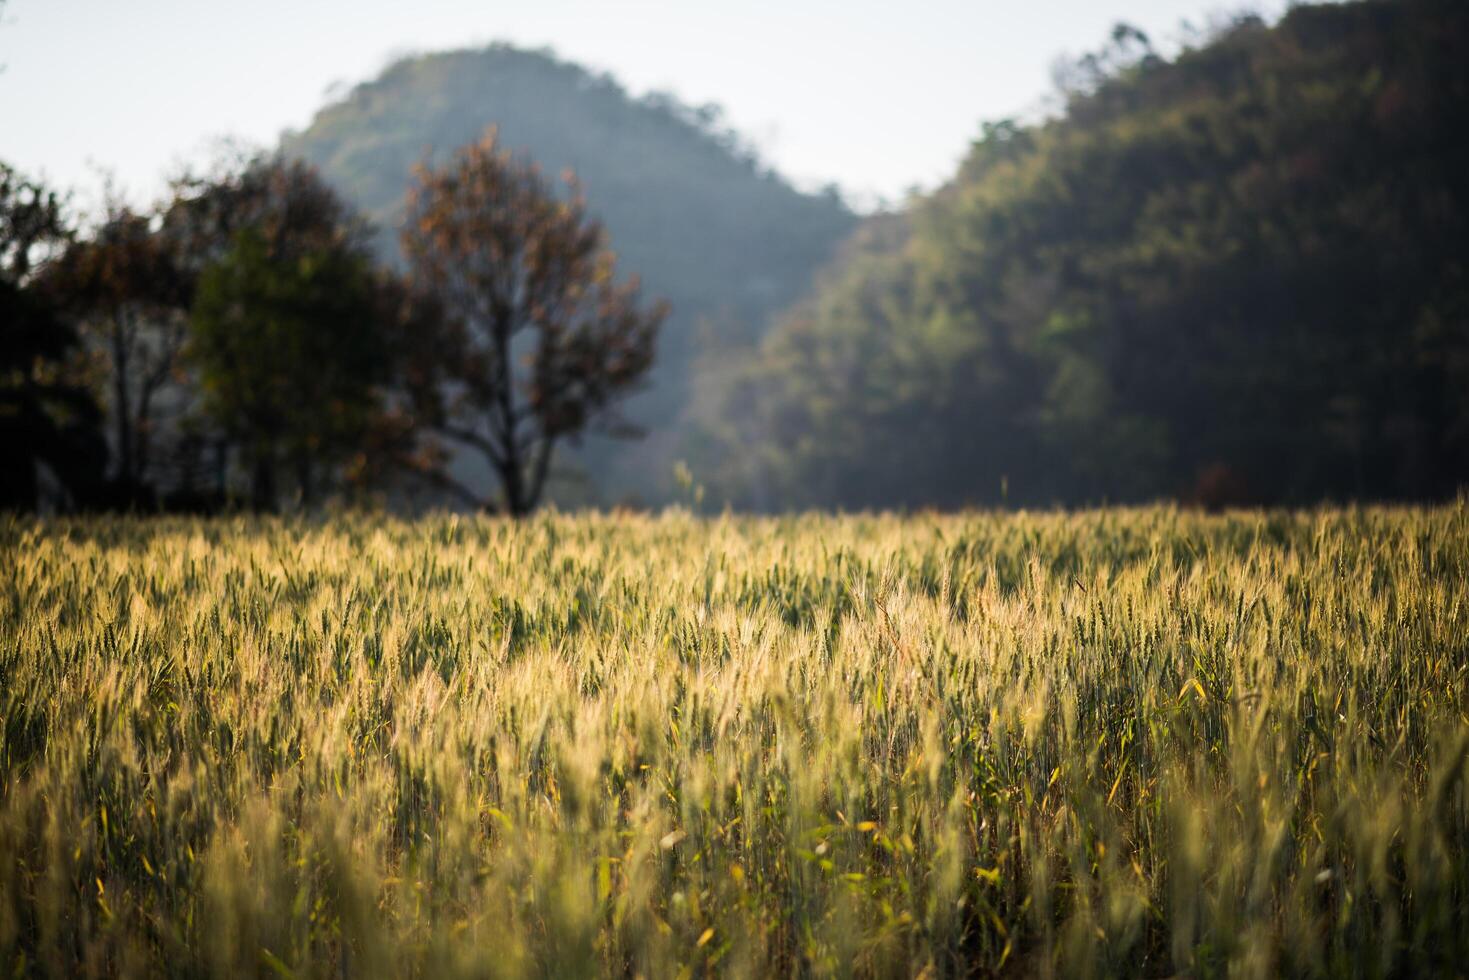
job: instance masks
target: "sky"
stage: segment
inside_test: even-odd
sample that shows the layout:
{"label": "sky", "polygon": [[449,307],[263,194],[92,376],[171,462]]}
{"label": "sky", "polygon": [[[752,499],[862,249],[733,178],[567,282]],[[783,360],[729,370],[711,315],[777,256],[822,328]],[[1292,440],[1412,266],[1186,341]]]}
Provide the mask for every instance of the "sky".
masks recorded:
{"label": "sky", "polygon": [[[1119,19],[1140,27],[1166,52],[1178,44],[1184,22],[1199,26],[1245,6],[1202,0],[723,0],[251,0],[0,0],[0,159],[88,200],[108,172],[127,196],[141,202],[159,193],[169,172],[206,158],[224,137],[269,147],[287,128],[303,128],[333,94],[373,76],[401,54],[482,45],[495,41],[554,49],[561,57],[610,73],[635,94],[668,90],[690,104],[717,103],[766,160],[803,187],[835,183],[857,204],[900,200],[909,189],[932,187],[951,173],[984,120],[1041,112],[1057,58],[1096,49]],[[1258,0],[1248,7],[1273,18],[1286,0]]]}

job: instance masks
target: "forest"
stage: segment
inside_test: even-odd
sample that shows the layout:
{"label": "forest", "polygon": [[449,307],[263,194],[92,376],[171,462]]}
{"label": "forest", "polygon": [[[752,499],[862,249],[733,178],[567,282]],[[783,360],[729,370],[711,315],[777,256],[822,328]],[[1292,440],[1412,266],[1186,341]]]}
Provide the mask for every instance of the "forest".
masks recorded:
{"label": "forest", "polygon": [[1463,4],[1411,0],[1294,7],[1275,27],[1249,17],[1169,61],[1153,53],[1146,37],[1126,27],[1068,74],[1064,114],[1039,124],[989,123],[950,183],[901,211],[865,221],[808,297],[776,324],[753,356],[700,394],[704,442],[689,451],[695,471],[739,506],[867,508],[1121,502],[1170,497],[1213,505],[1450,498],[1469,476],[1469,134],[1469,11]]}
{"label": "forest", "polygon": [[712,106],[691,107],[666,94],[633,97],[613,80],[540,52],[504,46],[404,58],[339,98],[275,149],[223,158],[174,180],[169,198],[147,209],[114,200],[103,215],[73,214],[63,194],[6,167],[0,176],[0,286],[6,311],[0,400],[11,458],[3,499],[14,507],[281,508],[334,500],[519,510],[497,456],[469,450],[487,434],[447,422],[456,377],[482,398],[537,398],[536,354],[566,341],[528,310],[498,368],[466,380],[462,350],[445,337],[474,330],[475,310],[449,301],[404,254],[410,188],[493,131],[493,157],[533,175],[538,194],[576,206],[605,261],[661,315],[643,365],[566,422],[528,408],[512,441],[550,445],[535,497],[568,506],[684,504],[760,511],[1075,505],[1172,499],[1209,506],[1450,499],[1469,475],[1469,119],[1469,11],[1447,0],[1363,0],[1294,7],[1275,24],[1244,15],[1165,56],[1139,30],[1120,23],[1101,48],[1057,70],[1058,110],[1042,120],[990,120],[945,185],[859,220],[833,191],[803,193],[767,167]]}

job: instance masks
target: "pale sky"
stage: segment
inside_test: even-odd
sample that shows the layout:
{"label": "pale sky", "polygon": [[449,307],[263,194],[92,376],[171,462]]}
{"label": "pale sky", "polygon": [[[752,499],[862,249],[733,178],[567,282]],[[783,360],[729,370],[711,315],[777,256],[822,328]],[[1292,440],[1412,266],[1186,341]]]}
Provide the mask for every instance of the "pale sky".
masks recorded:
{"label": "pale sky", "polygon": [[[1165,52],[1176,43],[1184,20],[1199,25],[1245,4],[1203,0],[733,0],[528,0],[8,0],[0,11],[0,159],[89,199],[100,184],[99,168],[109,170],[135,200],[158,193],[164,174],[181,163],[204,159],[221,136],[269,146],[283,129],[305,127],[333,87],[370,79],[397,54],[481,45],[498,40],[555,50],[561,57],[610,72],[635,94],[662,88],[691,103],[717,102],[769,163],[805,187],[834,182],[858,202],[899,198],[911,187],[929,187],[950,174],[983,120],[1036,112],[1051,88],[1050,70],[1057,57],[1098,48],[1118,19],[1140,26]],[[1248,7],[1273,18],[1286,0],[1259,0]]]}

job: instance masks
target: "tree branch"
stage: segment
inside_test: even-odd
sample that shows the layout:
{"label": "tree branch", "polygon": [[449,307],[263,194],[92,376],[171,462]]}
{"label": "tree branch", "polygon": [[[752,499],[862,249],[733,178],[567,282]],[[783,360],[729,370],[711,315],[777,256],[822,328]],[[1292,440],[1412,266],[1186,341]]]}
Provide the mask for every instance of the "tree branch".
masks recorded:
{"label": "tree branch", "polygon": [[476,494],[463,484],[447,474],[439,470],[418,471],[418,474],[423,480],[436,488],[450,492],[474,508],[482,510],[495,511],[494,505]]}
{"label": "tree branch", "polygon": [[478,449],[488,457],[494,466],[498,468],[504,466],[504,460],[500,452],[491,441],[471,429],[448,424],[439,424],[436,428],[445,435]]}

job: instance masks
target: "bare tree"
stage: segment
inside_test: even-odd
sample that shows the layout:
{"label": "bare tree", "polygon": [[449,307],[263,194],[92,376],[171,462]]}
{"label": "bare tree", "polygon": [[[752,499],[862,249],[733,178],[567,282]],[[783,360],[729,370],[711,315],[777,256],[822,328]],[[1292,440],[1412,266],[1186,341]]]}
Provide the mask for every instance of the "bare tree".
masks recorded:
{"label": "bare tree", "polygon": [[643,306],[636,277],[619,284],[601,224],[589,216],[573,175],[565,176],[566,193],[560,196],[534,165],[501,148],[492,128],[480,142],[461,148],[443,168],[419,167],[410,193],[402,242],[414,288],[436,295],[446,311],[445,334],[425,348],[433,350],[433,370],[418,372],[417,401],[425,423],[436,431],[483,454],[499,477],[504,510],[516,516],[530,512],[541,499],[555,447],[594,425],[614,435],[633,434],[614,412],[617,401],[635,389],[653,362],[656,333],[668,310],[662,301]]}

